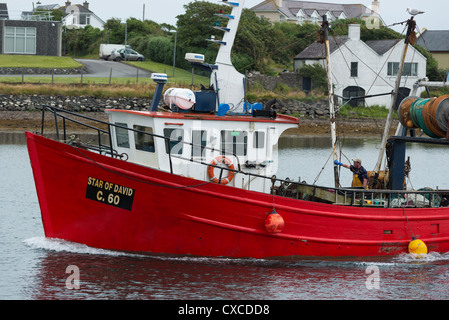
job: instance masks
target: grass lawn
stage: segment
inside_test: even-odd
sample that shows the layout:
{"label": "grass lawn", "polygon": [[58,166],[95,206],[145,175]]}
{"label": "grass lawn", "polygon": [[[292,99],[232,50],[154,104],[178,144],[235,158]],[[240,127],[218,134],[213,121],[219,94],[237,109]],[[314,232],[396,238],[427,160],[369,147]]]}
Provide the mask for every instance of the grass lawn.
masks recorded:
{"label": "grass lawn", "polygon": [[23,67],[34,68],[75,68],[80,67],[83,65],[69,57],[40,56],[30,55],[0,55],[0,67],[4,67],[19,68]]}
{"label": "grass lawn", "polygon": [[[51,75],[35,76],[27,76],[25,73],[24,78],[24,84],[52,84],[52,79]],[[56,84],[61,84],[72,85],[81,84],[81,75],[68,77],[62,76],[54,75],[53,82]],[[84,75],[82,84],[95,85],[109,85],[109,78],[103,77],[88,77]],[[111,85],[135,85],[137,81],[136,77],[116,78],[112,77],[111,80]],[[22,76],[13,76],[1,77],[0,75],[0,83],[21,84],[22,80]],[[150,84],[154,83],[153,80],[147,77],[139,77],[138,84]]]}
{"label": "grass lawn", "polygon": [[[4,84],[0,87],[0,94],[30,94],[53,95],[84,95],[102,97],[118,97],[122,96],[147,97],[152,97],[155,87],[154,81],[148,77],[130,77],[124,78],[118,77],[109,79],[109,77],[90,77],[84,74],[81,85],[81,75],[71,76],[53,75],[43,75],[35,76],[24,74],[22,84],[22,76],[0,76],[0,83]],[[82,65],[71,58],[65,57],[48,57],[34,56],[0,55],[0,67],[32,67],[37,65],[43,68],[61,68],[78,67]],[[166,88],[175,86],[189,88],[192,81],[192,77],[191,72],[177,68],[175,70],[175,77],[173,77],[173,70],[172,66],[162,64],[149,61],[144,62],[126,62],[140,68],[159,73],[166,73],[168,76],[168,82]],[[209,78],[202,76],[194,75],[194,90],[198,90],[200,83],[206,85],[209,83]]]}
{"label": "grass lawn", "polygon": [[99,98],[131,97],[144,98],[152,98],[156,86],[153,82],[150,84],[130,84],[126,85],[116,84],[109,85],[89,84],[80,85],[76,84],[29,84],[31,83],[16,85],[18,84],[9,84],[5,83],[0,86],[0,94],[13,95],[31,95],[35,94],[39,95],[62,96],[93,96]]}
{"label": "grass lawn", "polygon": [[[175,68],[175,75],[173,78],[173,66],[168,65],[151,61],[136,62],[132,61],[133,62],[125,62],[134,66],[150,71],[157,73],[166,73],[168,77],[168,83],[175,83],[179,84],[188,85],[192,83],[192,75],[191,71],[189,71],[179,68]],[[209,84],[209,78],[204,76],[194,75],[194,84],[199,85],[197,84],[201,83],[206,86]]]}
{"label": "grass lawn", "polygon": [[[50,68],[75,68],[83,65],[69,57],[31,56],[33,55],[0,55],[0,67],[14,67],[19,68],[23,67]],[[192,76],[191,72],[179,68],[175,68],[175,75],[173,78],[173,66],[167,65],[150,61],[142,62],[126,62],[129,64],[147,70],[158,73],[166,73],[168,76],[168,85],[174,86],[189,87],[192,82]],[[51,75],[32,76],[25,74],[23,80],[24,83],[47,84],[55,83],[60,84],[81,84],[81,76],[69,77],[54,75],[53,81]],[[113,77],[110,82],[115,85],[151,84],[154,83],[149,77],[143,77],[115,78]],[[84,75],[82,84],[96,84],[105,85],[109,84],[109,77],[95,78]],[[5,83],[22,83],[22,77],[0,76],[0,82]],[[204,76],[194,75],[194,86],[198,88],[200,83],[205,85],[209,84],[209,78]]]}

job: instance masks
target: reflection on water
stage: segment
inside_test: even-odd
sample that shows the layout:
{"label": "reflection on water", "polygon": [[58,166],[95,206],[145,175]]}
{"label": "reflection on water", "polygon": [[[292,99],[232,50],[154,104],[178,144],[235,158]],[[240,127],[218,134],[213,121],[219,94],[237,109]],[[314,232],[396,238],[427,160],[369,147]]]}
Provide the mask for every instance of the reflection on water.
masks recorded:
{"label": "reflection on water", "polygon": [[[28,280],[26,294],[35,299],[182,299],[186,300],[219,299],[246,299],[251,300],[280,299],[284,300],[315,299],[437,299],[449,297],[446,289],[449,281],[447,267],[449,254],[430,254],[423,260],[419,261],[407,254],[388,259],[356,260],[303,260],[289,261],[254,259],[240,259],[187,257],[175,257],[127,254],[92,248],[69,242],[35,237],[25,241],[26,245],[42,250],[36,264],[36,270]],[[68,290],[65,284],[68,276],[65,272],[67,265],[76,265],[80,272],[80,290]],[[370,265],[379,268],[380,281],[378,290],[371,290],[366,286],[367,276],[366,270]],[[427,290],[430,285],[433,290]]]}
{"label": "reflection on water", "polygon": [[[121,253],[93,248],[68,242],[44,238],[39,206],[28,156],[25,145],[10,145],[0,144],[0,153],[3,160],[0,170],[4,187],[0,193],[0,251],[2,255],[0,262],[0,300],[21,299],[163,299],[170,300],[237,299],[257,300],[274,299],[288,300],[309,299],[449,299],[449,254],[431,253],[418,261],[406,255],[386,259],[328,260],[282,261],[247,259],[225,259],[152,256]],[[280,160],[288,165],[281,167],[287,176],[319,172],[330,151],[327,145],[319,148],[297,147],[280,149]],[[439,148],[429,150],[418,149],[418,155],[429,156],[439,164],[437,172],[432,174],[430,168],[425,172],[435,181],[448,180],[441,169],[447,162],[447,150]],[[69,274],[65,272],[68,266],[78,266],[80,273],[80,288],[74,290],[65,287]],[[379,289],[368,289],[366,285],[367,277],[367,266],[379,267],[380,283]],[[364,144],[345,151],[350,156],[366,149],[367,154],[377,151],[376,144]],[[363,161],[370,163],[368,155]],[[317,146],[321,138],[315,141]]]}
{"label": "reflection on water", "polygon": [[23,132],[1,132],[0,130],[0,144],[18,144],[16,145],[25,144],[26,142],[25,133]]}

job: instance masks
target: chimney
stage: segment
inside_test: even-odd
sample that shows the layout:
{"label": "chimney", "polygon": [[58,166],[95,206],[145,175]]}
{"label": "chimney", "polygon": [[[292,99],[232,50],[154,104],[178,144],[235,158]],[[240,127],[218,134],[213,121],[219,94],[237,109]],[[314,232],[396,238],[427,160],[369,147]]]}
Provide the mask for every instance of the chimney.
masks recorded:
{"label": "chimney", "polygon": [[89,10],[89,4],[86,0],[83,4],[84,7],[88,10]]}
{"label": "chimney", "polygon": [[282,7],[283,5],[283,1],[281,0],[275,0],[275,3],[278,8]]}
{"label": "chimney", "polygon": [[348,36],[350,40],[360,40],[360,24],[349,24],[348,27]]}
{"label": "chimney", "polygon": [[380,15],[380,4],[378,0],[374,0],[372,3],[371,10],[375,13],[379,15]]}
{"label": "chimney", "polygon": [[67,7],[71,5],[71,2],[68,0],[67,0],[65,4]]}

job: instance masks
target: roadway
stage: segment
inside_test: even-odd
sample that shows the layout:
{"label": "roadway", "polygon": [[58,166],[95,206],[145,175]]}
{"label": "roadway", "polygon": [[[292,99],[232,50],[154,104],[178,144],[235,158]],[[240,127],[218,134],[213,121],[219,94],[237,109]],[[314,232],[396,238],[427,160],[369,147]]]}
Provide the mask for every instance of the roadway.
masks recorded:
{"label": "roadway", "polygon": [[[139,78],[144,77],[151,77],[151,72],[124,63],[112,61],[107,61],[99,59],[73,59],[82,64],[87,68],[87,72],[83,72],[83,77],[104,77],[109,78],[111,74],[111,67],[112,69],[112,78],[127,77],[136,78],[138,70],[138,74]],[[80,74],[55,74],[55,77],[80,77]],[[26,77],[39,77],[52,76],[47,74],[25,74]],[[0,76],[7,77],[9,76],[14,77],[21,76],[21,74],[6,74]]]}
{"label": "roadway", "polygon": [[150,77],[151,72],[134,67],[125,63],[118,62],[112,61],[108,61],[97,59],[74,59],[78,62],[84,65],[87,69],[87,73],[84,73],[83,76],[90,77],[109,77],[112,68],[112,78],[121,77],[136,77],[138,71],[139,77]]}

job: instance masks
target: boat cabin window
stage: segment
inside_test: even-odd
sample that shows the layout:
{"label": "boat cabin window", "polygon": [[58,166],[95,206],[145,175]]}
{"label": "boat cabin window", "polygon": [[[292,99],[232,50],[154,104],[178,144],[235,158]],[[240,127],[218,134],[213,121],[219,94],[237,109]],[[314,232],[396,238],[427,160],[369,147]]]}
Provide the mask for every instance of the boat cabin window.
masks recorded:
{"label": "boat cabin window", "polygon": [[138,132],[134,131],[135,144],[136,150],[138,150],[155,153],[154,138],[151,134],[153,133],[153,129],[150,127],[143,126],[137,125],[132,126],[135,130],[139,130],[141,132]]}
{"label": "boat cabin window", "polygon": [[205,130],[192,130],[192,143],[193,143],[191,156],[193,157],[204,158],[204,154],[203,153],[206,146],[207,140],[207,131]]}
{"label": "boat cabin window", "polygon": [[114,124],[118,125],[115,127],[117,144],[118,147],[127,148],[131,147],[130,146],[129,144],[128,127],[126,123],[118,123],[118,122]]}
{"label": "boat cabin window", "polygon": [[248,136],[247,138],[248,133],[245,131],[241,131],[233,130],[235,131],[227,130],[222,130],[221,133],[221,149],[223,154],[226,155],[226,154],[230,155],[234,154],[238,156],[247,156],[247,142]]}
{"label": "boat cabin window", "polygon": [[260,149],[260,148],[264,148],[265,136],[265,132],[263,131],[256,131],[254,132],[253,143],[253,148]]}
{"label": "boat cabin window", "polygon": [[164,137],[169,138],[171,139],[165,139],[165,143],[166,153],[177,154],[181,155],[182,153],[183,147],[183,143],[178,143],[183,141],[184,134],[184,130],[180,129],[176,129],[166,128],[164,130]]}

